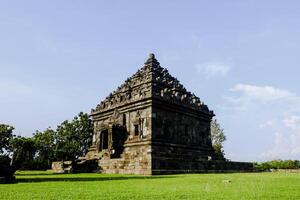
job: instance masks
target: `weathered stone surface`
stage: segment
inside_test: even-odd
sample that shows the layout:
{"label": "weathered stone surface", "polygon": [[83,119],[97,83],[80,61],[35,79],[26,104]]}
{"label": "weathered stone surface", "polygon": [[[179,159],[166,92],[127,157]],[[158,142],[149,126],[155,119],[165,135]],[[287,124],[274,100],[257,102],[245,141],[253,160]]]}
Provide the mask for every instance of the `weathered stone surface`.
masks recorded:
{"label": "weathered stone surface", "polygon": [[197,96],[186,90],[182,84],[175,78],[169,74],[167,70],[161,67],[154,55],[151,53],[144,66],[128,79],[105,99],[92,110],[91,114],[94,124],[93,144],[87,154],[82,160],[98,160],[99,169],[102,173],[141,174],[151,174],[176,173],[193,171],[216,170],[224,170],[231,167],[232,169],[243,168],[242,164],[238,165],[215,161],[210,134],[210,123],[214,114]]}
{"label": "weathered stone surface", "polygon": [[52,167],[51,167],[53,172],[56,173],[72,173],[73,171],[73,164],[75,164],[71,161],[55,161],[57,162],[52,162]]}

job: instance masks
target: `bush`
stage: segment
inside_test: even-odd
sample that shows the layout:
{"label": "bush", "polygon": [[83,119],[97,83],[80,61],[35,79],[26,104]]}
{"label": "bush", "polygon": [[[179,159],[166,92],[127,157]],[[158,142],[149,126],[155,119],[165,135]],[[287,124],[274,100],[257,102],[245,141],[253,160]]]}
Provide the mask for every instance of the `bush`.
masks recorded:
{"label": "bush", "polygon": [[259,171],[268,171],[272,169],[300,169],[300,161],[298,160],[274,160],[270,161],[264,162],[254,164],[254,168]]}

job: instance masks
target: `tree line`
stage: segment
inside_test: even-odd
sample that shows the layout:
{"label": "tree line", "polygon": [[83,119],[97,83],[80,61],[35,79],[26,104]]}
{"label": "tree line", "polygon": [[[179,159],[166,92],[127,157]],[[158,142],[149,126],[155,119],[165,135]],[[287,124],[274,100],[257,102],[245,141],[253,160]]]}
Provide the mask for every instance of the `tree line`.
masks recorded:
{"label": "tree line", "polygon": [[273,160],[265,162],[258,163],[254,163],[254,168],[258,171],[270,171],[272,169],[300,169],[300,160],[283,160],[277,159],[279,160]]}
{"label": "tree line", "polygon": [[86,153],[91,143],[93,128],[93,124],[87,113],[81,112],[71,120],[65,120],[55,129],[48,128],[43,131],[36,131],[32,137],[25,137],[17,136],[13,134],[14,127],[6,124],[0,124],[0,172],[8,174],[10,170],[13,171],[17,169],[28,169],[43,170],[51,168],[52,161],[63,160],[75,160]]}

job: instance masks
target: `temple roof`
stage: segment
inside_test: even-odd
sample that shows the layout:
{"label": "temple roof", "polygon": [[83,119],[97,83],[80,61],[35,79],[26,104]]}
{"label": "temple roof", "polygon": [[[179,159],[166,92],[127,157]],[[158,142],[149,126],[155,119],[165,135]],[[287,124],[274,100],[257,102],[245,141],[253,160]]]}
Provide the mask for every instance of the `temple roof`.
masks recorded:
{"label": "temple roof", "polygon": [[175,77],[171,76],[166,68],[162,68],[152,52],[142,67],[113,92],[108,95],[101,103],[97,105],[96,109],[92,109],[92,114],[112,109],[131,103],[145,99],[153,98],[161,100],[169,103],[176,104],[204,112],[213,115],[213,112],[209,110],[207,106],[194,94],[186,90],[186,89]]}

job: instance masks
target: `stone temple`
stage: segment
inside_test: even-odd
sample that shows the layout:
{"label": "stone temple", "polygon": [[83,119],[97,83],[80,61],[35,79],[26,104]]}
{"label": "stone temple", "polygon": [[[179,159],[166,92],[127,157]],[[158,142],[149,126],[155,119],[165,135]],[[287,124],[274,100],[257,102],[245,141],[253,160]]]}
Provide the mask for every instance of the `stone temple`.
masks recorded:
{"label": "stone temple", "polygon": [[127,80],[96,107],[91,111],[91,115],[94,125],[93,143],[88,152],[83,159],[85,161],[96,161],[99,170],[103,173],[140,174],[162,174],[196,172],[211,170],[223,170],[228,168],[233,169],[245,169],[250,166],[241,163],[237,163],[221,161],[215,161],[215,158],[210,135],[210,123],[214,113],[196,96],[192,93],[186,90],[184,86],[175,78],[169,74],[168,70],[162,67],[153,54],[150,54],[143,67]]}

